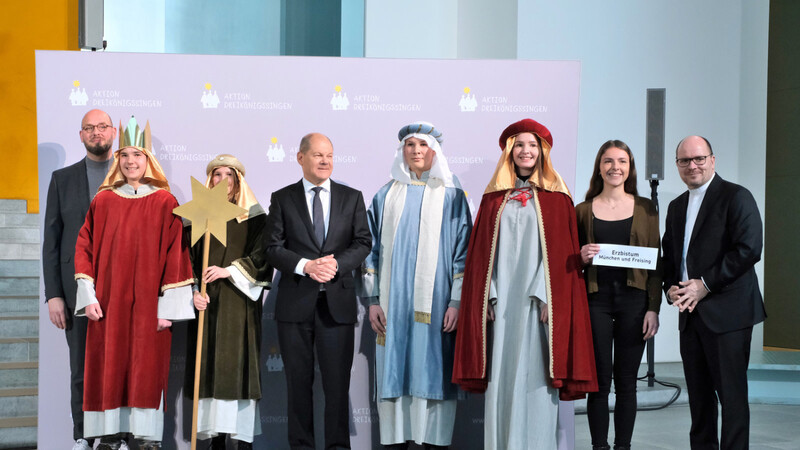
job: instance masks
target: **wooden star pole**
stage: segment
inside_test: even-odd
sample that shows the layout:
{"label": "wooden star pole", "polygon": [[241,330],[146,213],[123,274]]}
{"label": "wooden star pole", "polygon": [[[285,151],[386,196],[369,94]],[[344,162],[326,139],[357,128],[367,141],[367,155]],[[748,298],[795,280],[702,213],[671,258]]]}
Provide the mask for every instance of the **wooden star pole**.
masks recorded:
{"label": "wooden star pole", "polygon": [[[174,209],[173,213],[191,221],[191,246],[196,243],[200,236],[204,236],[202,272],[200,274],[200,292],[202,296],[206,297],[206,284],[203,280],[208,265],[210,242],[210,235],[213,234],[224,247],[227,241],[227,222],[243,214],[246,210],[228,201],[227,184],[226,179],[209,190],[196,179],[191,177],[192,200]],[[199,312],[195,362],[191,446],[191,450],[196,450],[198,419],[199,389],[200,373],[204,327],[205,309]]]}

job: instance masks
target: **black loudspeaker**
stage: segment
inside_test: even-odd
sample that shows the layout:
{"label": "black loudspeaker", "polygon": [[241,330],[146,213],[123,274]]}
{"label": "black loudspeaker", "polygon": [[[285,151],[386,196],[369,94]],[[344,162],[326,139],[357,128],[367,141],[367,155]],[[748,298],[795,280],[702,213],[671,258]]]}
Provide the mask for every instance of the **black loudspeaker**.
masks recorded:
{"label": "black loudspeaker", "polygon": [[646,175],[648,180],[664,180],[665,120],[665,88],[654,88],[652,89],[647,89],[647,108],[646,131]]}
{"label": "black loudspeaker", "polygon": [[79,48],[93,50],[101,49],[105,49],[106,43],[104,39],[104,0],[79,0]]}

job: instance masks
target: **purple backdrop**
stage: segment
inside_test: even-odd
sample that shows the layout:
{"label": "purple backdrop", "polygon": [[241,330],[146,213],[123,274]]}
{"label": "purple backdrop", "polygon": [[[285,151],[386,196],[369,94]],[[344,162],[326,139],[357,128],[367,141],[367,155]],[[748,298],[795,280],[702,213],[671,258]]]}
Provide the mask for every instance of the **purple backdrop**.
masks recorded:
{"label": "purple backdrop", "polygon": [[[86,154],[79,138],[80,119],[89,109],[98,108],[109,112],[116,126],[134,114],[140,123],[151,122],[154,152],[166,171],[173,192],[182,204],[190,194],[190,175],[204,181],[206,162],[219,153],[233,153],[246,165],[248,182],[266,210],[271,192],[300,179],[301,171],[295,160],[299,138],[313,130],[329,135],[335,147],[333,179],[361,190],[367,202],[388,179],[400,127],[418,119],[431,122],[444,132],[443,152],[467,192],[471,207],[475,209],[499,157],[498,136],[508,124],[528,116],[546,124],[554,136],[553,161],[570,188],[574,188],[580,64],[574,61],[436,60],[296,57],[251,57],[36,51],[39,177],[40,201],[44,206],[51,172],[81,159]],[[68,380],[68,357],[63,333],[50,324],[44,304],[40,321],[39,448],[67,448],[71,434]],[[260,403],[263,433],[255,442],[261,448],[286,448],[285,383],[273,319],[274,297],[266,297],[262,348],[264,397]],[[374,335],[368,325],[361,327],[365,309],[362,305],[359,314],[351,390],[353,448],[378,448],[377,410],[372,400]],[[191,402],[183,399],[181,392],[185,359],[185,326],[174,326],[172,368],[165,425],[164,448],[188,448],[186,429],[191,429]],[[476,395],[459,404],[453,448],[472,448],[482,440],[482,398]]]}

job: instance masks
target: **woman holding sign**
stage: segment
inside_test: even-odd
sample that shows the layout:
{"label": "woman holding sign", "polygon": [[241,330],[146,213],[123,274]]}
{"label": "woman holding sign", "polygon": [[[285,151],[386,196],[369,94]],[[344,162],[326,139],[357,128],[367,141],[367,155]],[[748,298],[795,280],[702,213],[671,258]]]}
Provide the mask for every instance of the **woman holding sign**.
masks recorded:
{"label": "woman holding sign", "polygon": [[[637,373],[645,346],[645,341],[655,335],[659,326],[658,314],[661,300],[661,278],[659,269],[649,270],[642,264],[628,264],[635,267],[624,267],[601,265],[603,244],[658,248],[660,244],[658,211],[650,200],[638,196],[635,164],[631,150],[623,141],[609,140],[601,146],[597,154],[589,189],[583,202],[576,207],[582,261],[584,265],[590,312],[599,391],[588,395],[587,410],[593,449],[609,449],[608,438],[609,416],[608,398],[613,373],[616,397],[615,412],[615,436],[614,449],[629,449],[636,415],[636,389]],[[637,249],[633,248],[623,254],[637,253]],[[612,345],[615,357],[612,363]]]}

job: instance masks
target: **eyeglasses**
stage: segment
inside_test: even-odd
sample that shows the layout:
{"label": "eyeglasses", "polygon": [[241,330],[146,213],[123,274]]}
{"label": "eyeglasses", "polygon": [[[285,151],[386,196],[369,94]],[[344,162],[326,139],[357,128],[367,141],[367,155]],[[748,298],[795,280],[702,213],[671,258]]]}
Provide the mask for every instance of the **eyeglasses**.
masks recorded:
{"label": "eyeglasses", "polygon": [[86,125],[82,127],[82,130],[87,133],[92,133],[95,129],[96,127],[99,132],[105,132],[107,128],[113,127],[110,125],[102,123],[100,123],[102,124],[94,125]]}
{"label": "eyeglasses", "polygon": [[693,158],[676,158],[676,162],[679,167],[689,167],[690,162],[694,162],[696,166],[702,166],[705,164],[708,157],[713,156],[712,154],[708,154],[710,155],[691,157]]}

